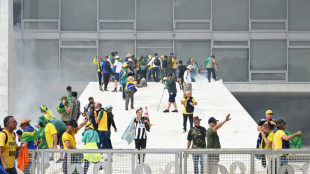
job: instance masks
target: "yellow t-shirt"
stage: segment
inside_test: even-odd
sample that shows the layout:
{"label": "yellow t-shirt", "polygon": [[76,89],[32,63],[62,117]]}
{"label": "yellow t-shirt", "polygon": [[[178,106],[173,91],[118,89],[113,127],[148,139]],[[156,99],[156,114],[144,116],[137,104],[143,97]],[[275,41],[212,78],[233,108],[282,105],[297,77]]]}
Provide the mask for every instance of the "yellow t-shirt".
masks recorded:
{"label": "yellow t-shirt", "polygon": [[2,154],[9,169],[14,167],[14,163],[16,152],[17,144],[16,146],[16,141],[14,133],[10,133],[4,129],[3,131],[5,131],[7,135],[7,143],[5,144],[4,145],[6,137],[5,133],[1,132],[0,133],[0,147],[4,147]]}
{"label": "yellow t-shirt", "polygon": [[53,148],[53,144],[54,136],[52,135],[57,134],[57,131],[54,125],[48,122],[45,127],[45,135],[47,143],[49,148]]}
{"label": "yellow t-shirt", "polygon": [[172,69],[176,69],[177,67],[176,68],[177,60],[177,59],[172,58],[172,64],[173,62],[172,67]]}
{"label": "yellow t-shirt", "polygon": [[62,136],[62,140],[64,148],[65,149],[70,149],[66,146],[65,141],[69,141],[72,146],[76,149],[76,141],[74,135],[76,134],[75,130],[72,134],[68,134],[70,133],[64,132],[64,134]]}
{"label": "yellow t-shirt", "polygon": [[283,130],[277,130],[277,131],[274,136],[274,146],[275,150],[280,149],[282,149],[282,136],[286,134],[285,133]]}
{"label": "yellow t-shirt", "polygon": [[[266,138],[267,138],[267,140],[271,142],[271,145],[269,146],[268,147],[266,143],[264,149],[272,149],[272,143],[274,139],[274,133],[272,132],[270,132]],[[264,139],[262,138],[260,146],[261,149],[263,144]]]}
{"label": "yellow t-shirt", "polygon": [[[108,131],[108,125],[107,112],[105,111],[103,111],[102,117],[99,122],[98,126],[98,130],[101,131]],[[98,117],[100,116],[99,114]]]}
{"label": "yellow t-shirt", "polygon": [[[193,114],[193,112],[191,113],[187,113],[186,110],[187,102],[185,98],[183,96],[182,101],[182,102],[186,101],[183,105],[183,114]],[[192,103],[196,103],[196,101],[193,97],[192,99]]]}

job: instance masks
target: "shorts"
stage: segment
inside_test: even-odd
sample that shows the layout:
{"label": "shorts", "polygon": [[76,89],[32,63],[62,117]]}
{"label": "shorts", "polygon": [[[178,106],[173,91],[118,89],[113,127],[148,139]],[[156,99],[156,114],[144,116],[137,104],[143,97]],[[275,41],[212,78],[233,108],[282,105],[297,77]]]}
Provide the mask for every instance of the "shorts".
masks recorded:
{"label": "shorts", "polygon": [[174,103],[175,101],[176,93],[169,93],[169,101],[170,103]]}
{"label": "shorts", "polygon": [[119,73],[115,73],[114,76],[115,74],[115,79],[118,83],[119,81]]}
{"label": "shorts", "polygon": [[185,82],[183,82],[183,89],[185,94],[188,90],[189,91],[192,93],[192,84],[190,83],[188,88]]}
{"label": "shorts", "polygon": [[62,137],[62,136],[64,132],[59,132],[61,133],[57,133],[57,145],[62,146],[63,146]]}

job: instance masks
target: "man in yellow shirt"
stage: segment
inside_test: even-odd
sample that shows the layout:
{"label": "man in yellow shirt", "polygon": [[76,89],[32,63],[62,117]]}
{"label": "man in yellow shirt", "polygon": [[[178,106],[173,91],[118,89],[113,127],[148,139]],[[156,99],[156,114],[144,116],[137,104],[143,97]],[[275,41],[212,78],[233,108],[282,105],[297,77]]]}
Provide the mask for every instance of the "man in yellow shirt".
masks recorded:
{"label": "man in yellow shirt", "polygon": [[[300,135],[302,134],[301,130],[291,135],[286,135],[284,131],[286,128],[286,124],[285,120],[281,119],[279,119],[276,125],[278,129],[274,136],[273,147],[274,150],[289,148],[289,141],[295,137],[295,136]],[[280,166],[288,164],[288,155],[286,154],[280,154]],[[277,166],[277,165],[278,164],[274,165]]]}
{"label": "man in yellow shirt", "polygon": [[186,131],[186,124],[187,120],[189,117],[190,127],[191,129],[193,126],[193,120],[194,106],[198,104],[197,103],[196,101],[192,96],[192,95],[190,91],[187,91],[185,94],[186,96],[182,98],[181,103],[183,106],[183,133],[187,132]]}
{"label": "man in yellow shirt", "polygon": [[0,163],[5,171],[8,173],[6,174],[17,174],[16,167],[15,169],[14,163],[16,152],[18,149],[16,143],[15,133],[13,132],[16,128],[17,124],[17,122],[13,116],[8,116],[4,118],[4,124],[5,128],[0,132],[0,157],[1,163]]}
{"label": "man in yellow shirt", "polygon": [[172,72],[170,73],[174,74],[174,77],[176,81],[177,79],[177,73],[176,75],[178,61],[177,56],[176,57],[175,53],[171,59],[172,63]]}
{"label": "man in yellow shirt", "polygon": [[[64,147],[64,149],[76,149],[76,144],[75,135],[88,121],[88,120],[85,116],[85,121],[84,121],[78,126],[76,122],[77,121],[72,120],[68,122],[67,123],[66,130],[64,134],[62,136],[62,140]],[[67,152],[64,157],[63,165],[62,165],[64,173],[67,174],[68,170],[67,169]],[[80,155],[78,154],[71,154],[71,163],[77,163]]]}
{"label": "man in yellow shirt", "polygon": [[[258,148],[263,149],[268,149],[272,150],[272,143],[274,138],[274,134],[271,130],[269,125],[267,124],[263,124],[261,127],[261,132],[260,132],[262,136],[262,141],[261,139],[260,147]],[[266,167],[266,157],[267,155],[267,160],[268,158],[268,153],[266,156],[264,154],[262,157],[262,165],[265,169]]]}

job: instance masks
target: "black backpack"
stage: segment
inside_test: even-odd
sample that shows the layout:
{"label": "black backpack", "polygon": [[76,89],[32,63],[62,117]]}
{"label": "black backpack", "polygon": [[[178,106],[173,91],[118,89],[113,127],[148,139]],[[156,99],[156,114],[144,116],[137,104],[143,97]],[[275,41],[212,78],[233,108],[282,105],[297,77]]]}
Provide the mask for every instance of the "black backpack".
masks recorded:
{"label": "black backpack", "polygon": [[158,57],[155,57],[154,64],[154,65],[159,66],[160,66],[160,61]]}
{"label": "black backpack", "polygon": [[[192,101],[193,97],[189,97],[191,98],[187,101],[186,106],[186,112],[189,113],[193,113],[194,111],[194,107]],[[187,99],[187,98],[188,97],[184,98]]]}

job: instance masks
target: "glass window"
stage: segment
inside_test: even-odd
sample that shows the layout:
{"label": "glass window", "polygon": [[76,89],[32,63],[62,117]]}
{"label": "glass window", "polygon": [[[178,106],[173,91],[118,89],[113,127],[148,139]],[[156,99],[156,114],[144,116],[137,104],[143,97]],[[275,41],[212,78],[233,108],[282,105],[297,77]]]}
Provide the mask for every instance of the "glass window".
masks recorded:
{"label": "glass window", "polygon": [[137,57],[140,58],[142,56],[150,55],[154,56],[154,53],[158,53],[159,56],[163,55],[167,55],[169,56],[172,51],[172,48],[137,48]]}
{"label": "glass window", "polygon": [[170,40],[138,40],[137,43],[137,47],[173,47],[173,42]]}
{"label": "glass window", "polygon": [[17,25],[20,30],[21,16],[21,0],[16,0],[18,1],[13,1],[13,24],[15,28],[16,26],[17,28]]}
{"label": "glass window", "polygon": [[285,80],[286,78],[286,77],[285,73],[253,73],[251,74],[252,76],[252,80]]}
{"label": "glass window", "polygon": [[249,16],[248,18],[249,1],[247,0],[214,0],[213,3],[213,30],[216,31],[248,31],[248,27]]}
{"label": "glass window", "polygon": [[250,7],[251,5],[251,19],[285,19],[287,18],[286,11],[287,11],[286,0],[251,0]]}
{"label": "glass window", "polygon": [[309,68],[310,62],[310,49],[297,49],[293,48],[295,49],[289,49],[288,54],[289,54],[288,71],[288,79],[289,81],[298,82],[305,82],[305,81],[309,82],[310,80],[310,75],[309,77],[310,71],[310,66]]}
{"label": "glass window", "polygon": [[248,49],[244,48],[240,49],[232,48],[234,49],[228,48],[214,48],[213,50],[213,54],[214,54],[216,58],[215,59],[220,67],[216,73],[216,76],[224,81],[229,82],[233,82],[248,81],[249,79],[249,69],[248,71],[249,63],[249,53]]}
{"label": "glass window", "polygon": [[22,54],[24,66],[28,69],[36,70],[49,71],[58,71],[58,64],[59,60],[58,56],[59,50],[59,40],[31,40],[27,39],[23,40],[23,46],[22,48],[23,52],[23,56]]}
{"label": "glass window", "polygon": [[200,67],[202,67],[203,63],[211,54],[211,43],[212,42],[204,40],[206,41],[175,41],[175,53],[177,54],[178,58],[178,59],[183,61],[183,64],[186,64],[189,60],[189,58],[193,57]]}
{"label": "glass window", "polygon": [[286,29],[286,25],[285,22],[252,22],[252,30],[284,30]]}
{"label": "glass window", "polygon": [[62,46],[96,46],[96,41],[62,41]]}
{"label": "glass window", "polygon": [[310,11],[309,9],[310,5],[310,1],[308,0],[289,0],[288,2],[289,6],[288,13],[288,29],[291,31],[310,31]]}
{"label": "glass window", "polygon": [[135,19],[135,0],[99,0],[99,19],[113,19],[117,20],[118,19]]}
{"label": "glass window", "polygon": [[210,23],[208,22],[177,22],[176,25],[176,29],[179,30],[210,30]]}
{"label": "glass window", "polygon": [[100,22],[100,30],[134,30],[134,22]]}
{"label": "glass window", "polygon": [[23,18],[26,19],[59,19],[59,0],[23,0]]}
{"label": "glass window", "polygon": [[291,46],[310,46],[310,41],[290,41],[289,44]]}
{"label": "glass window", "polygon": [[248,46],[248,41],[214,41],[214,46]]}
{"label": "glass window", "polygon": [[137,30],[140,31],[172,31],[173,27],[173,5],[172,0],[136,0],[137,2]]}
{"label": "glass window", "polygon": [[175,19],[211,19],[211,0],[175,0]]}
{"label": "glass window", "polygon": [[95,0],[62,0],[61,3],[61,30],[64,31],[96,31],[97,29],[97,1]]}
{"label": "glass window", "polygon": [[24,22],[24,29],[35,30],[57,30],[58,32],[58,22]]}
{"label": "glass window", "polygon": [[125,58],[128,53],[133,54],[135,53],[135,41],[131,40],[100,40],[99,43],[99,56],[105,57],[103,56],[108,56],[112,53],[111,52],[117,51],[120,58]]}
{"label": "glass window", "polygon": [[96,81],[97,79],[97,67],[93,62],[93,58],[96,56],[97,52],[95,48],[62,48],[61,51],[61,80],[72,82],[72,81],[77,82],[83,82]]}
{"label": "glass window", "polygon": [[287,68],[287,41],[285,40],[252,40],[251,43],[251,70],[286,70]]}

